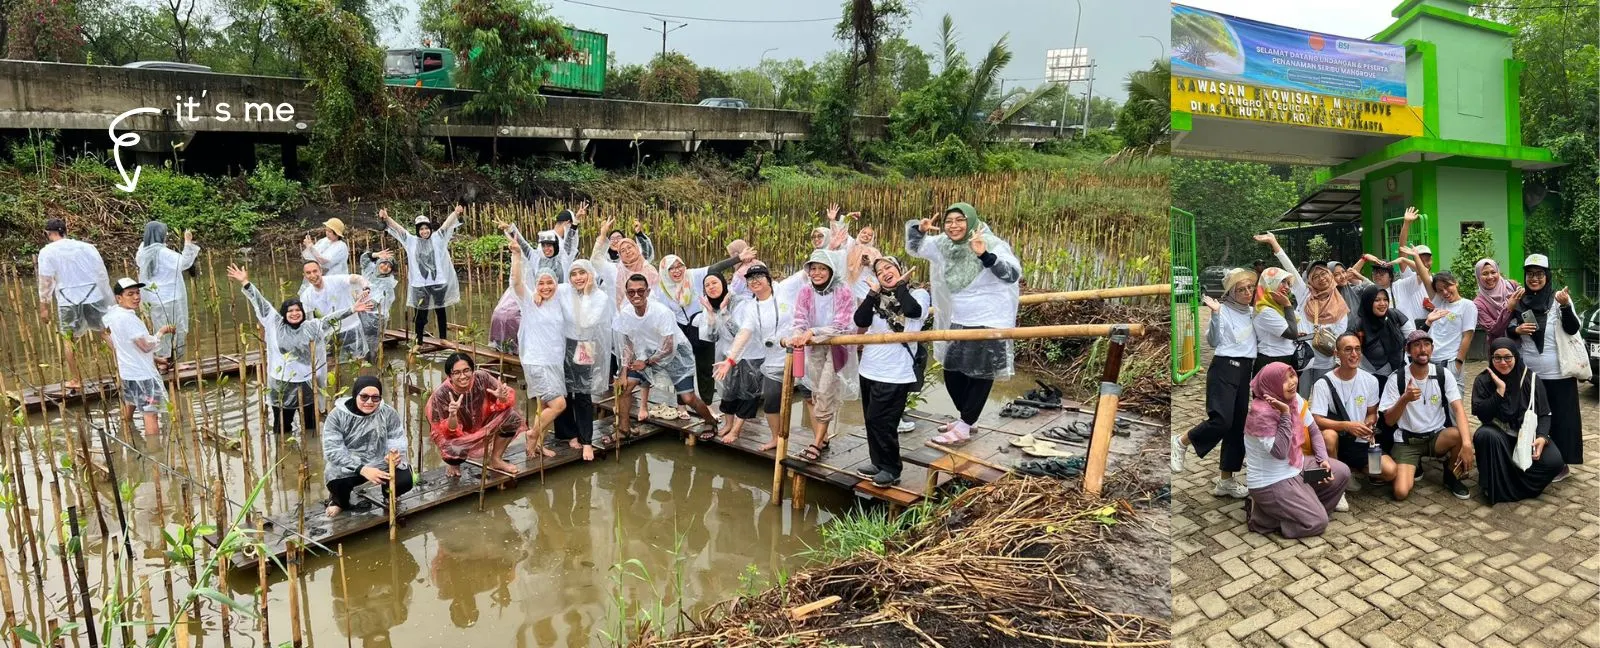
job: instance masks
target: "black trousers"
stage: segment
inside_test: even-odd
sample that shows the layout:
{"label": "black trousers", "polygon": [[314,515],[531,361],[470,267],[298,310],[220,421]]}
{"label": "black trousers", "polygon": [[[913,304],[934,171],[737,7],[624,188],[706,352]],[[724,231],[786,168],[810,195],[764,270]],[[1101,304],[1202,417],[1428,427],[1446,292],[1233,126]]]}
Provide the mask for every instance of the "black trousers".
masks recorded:
{"label": "black trousers", "polygon": [[591,394],[567,394],[566,399],[566,407],[554,421],[555,438],[562,440],[578,439],[582,445],[593,445],[593,426],[595,410]]}
{"label": "black trousers", "polygon": [[1206,394],[1208,418],[1190,430],[1187,437],[1198,455],[1203,457],[1220,443],[1222,447],[1220,469],[1225,472],[1237,472],[1242,469],[1244,460],[1243,431],[1250,401],[1249,390],[1253,366],[1251,359],[1222,357],[1215,357],[1207,372]]}
{"label": "black trousers", "polygon": [[[421,343],[427,322],[430,309],[426,309],[415,308],[415,331],[418,337],[419,344]],[[431,309],[438,324],[439,336],[440,339],[447,339],[447,317],[445,308]]]}
{"label": "black trousers", "polygon": [[715,343],[700,340],[698,327],[691,325],[679,325],[680,330],[690,342],[694,355],[696,367],[696,379],[697,391],[702,401],[708,404],[712,403],[715,395],[715,384],[713,374],[715,359]]}
{"label": "black trousers", "polygon": [[947,370],[943,374],[948,393],[959,412],[961,420],[970,426],[976,423],[983,410],[993,385],[993,380],[974,378],[958,372]]}
{"label": "black trousers", "polygon": [[[271,406],[273,417],[273,426],[276,434],[284,435],[292,433],[297,409]],[[315,398],[303,398],[302,403],[298,410],[302,418],[302,425],[308,433],[313,432],[317,424],[316,419]]]}
{"label": "black trousers", "polygon": [[[1295,355],[1291,355],[1278,357],[1266,356],[1258,356],[1252,364],[1252,376],[1268,365],[1276,362],[1280,362],[1288,365],[1291,367],[1295,367]],[[1245,390],[1248,394],[1248,383]]]}
{"label": "black trousers", "polygon": [[[326,483],[330,496],[331,503],[343,509],[354,508],[349,498],[354,489],[367,482],[366,478],[358,474],[352,476],[333,479]],[[411,490],[415,484],[410,469],[396,467],[394,480],[397,484],[396,497],[403,495]],[[387,497],[387,487],[384,487],[385,497]]]}
{"label": "black trousers", "polygon": [[873,466],[898,478],[903,469],[898,438],[898,425],[906,409],[907,398],[913,385],[884,383],[861,377],[860,382],[861,397],[869,456]]}

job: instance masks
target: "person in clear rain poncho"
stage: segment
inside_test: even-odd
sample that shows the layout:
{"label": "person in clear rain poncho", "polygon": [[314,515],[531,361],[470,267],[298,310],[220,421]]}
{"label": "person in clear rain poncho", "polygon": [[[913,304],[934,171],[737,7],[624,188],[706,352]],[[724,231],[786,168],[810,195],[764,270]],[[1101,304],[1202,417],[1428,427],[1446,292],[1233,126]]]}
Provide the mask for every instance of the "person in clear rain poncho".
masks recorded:
{"label": "person in clear rain poncho", "polygon": [[366,279],[369,287],[369,298],[374,304],[374,309],[370,312],[360,314],[363,333],[369,344],[369,361],[376,361],[377,350],[382,343],[383,331],[387,328],[392,306],[397,298],[398,279],[396,275],[396,265],[391,251],[385,249],[377,252],[366,252],[361,255],[362,276]]}
{"label": "person in clear rain poncho", "polygon": [[[42,322],[49,322],[54,311],[60,333],[74,339],[89,333],[104,330],[103,318],[113,303],[109,277],[104,262],[94,245],[67,237],[67,225],[62,219],[52,218],[46,221],[46,235],[49,241],[39,252],[36,266],[38,277],[39,315]],[[70,389],[81,389],[80,371],[72,344],[67,344],[65,354],[67,377],[62,386]]]}
{"label": "person in clear rain poncho", "polygon": [[[524,280],[531,285],[540,269],[547,270],[559,284],[565,281],[566,274],[577,254],[576,230],[568,220],[558,222],[558,229],[539,232],[536,245],[525,239],[515,223],[503,222],[497,224],[506,237],[515,243],[513,254],[521,258]],[[517,353],[520,308],[508,277],[507,288],[491,313],[490,342],[502,352]],[[562,217],[571,219],[571,212],[563,210]],[[586,204],[579,208],[581,214]]]}
{"label": "person in clear rain poncho", "polygon": [[803,371],[810,393],[807,401],[810,405],[814,441],[802,451],[802,457],[810,462],[818,459],[830,448],[829,428],[843,400],[855,400],[859,393],[856,349],[849,346],[811,345],[854,330],[855,300],[841,273],[835,272],[835,254],[820,249],[813,252],[806,264],[804,273],[809,280],[808,285],[799,290],[785,346],[803,349]]}
{"label": "person in clear rain poncho", "polygon": [[[929,260],[935,323],[938,329],[992,329],[1016,327],[1021,266],[1008,243],[991,233],[971,204],[957,202],[944,211],[942,230],[935,217],[906,223],[907,250],[910,255]],[[943,364],[945,385],[960,414],[936,440],[945,444],[967,442],[995,381],[1008,379],[1013,373],[1014,352],[1011,340],[978,340],[934,343],[935,356]]]}
{"label": "person in clear rain poncho", "polygon": [[339,218],[331,218],[324,222],[324,237],[313,242],[310,234],[305,236],[303,242],[302,259],[308,261],[317,261],[322,268],[324,275],[333,276],[349,274],[349,247],[343,239],[345,232],[345,224]]}
{"label": "person in clear rain poncho", "polygon": [[343,319],[355,313],[368,312],[374,307],[370,300],[362,299],[349,308],[326,314],[319,318],[308,317],[305,307],[298,298],[287,299],[276,309],[249,279],[247,270],[231,264],[227,270],[228,278],[240,283],[251,308],[262,328],[268,379],[268,401],[273,413],[273,426],[276,434],[290,433],[297,411],[302,417],[302,429],[316,429],[316,399],[312,383],[318,371],[326,371],[326,354],[322,347]]}
{"label": "person in clear rain poncho", "polygon": [[389,485],[388,458],[396,459],[393,485],[396,497],[403,495],[415,485],[408,461],[408,442],[401,413],[383,401],[381,380],[373,376],[361,376],[355,380],[351,395],[336,402],[322,427],[322,448],[324,453],[326,485],[330,495],[326,511],[328,517],[336,516],[346,509],[363,509],[368,507],[354,503],[350,497],[354,489],[365,483],[371,483],[386,490]]}
{"label": "person in clear rain poncho", "polygon": [[[746,421],[755,419],[758,414],[764,413],[770,430],[778,429],[786,351],[782,345],[782,336],[793,320],[793,302],[786,302],[777,293],[767,267],[757,265],[746,272],[747,285],[753,295],[734,308],[732,323],[726,321],[727,313],[719,316],[718,336],[726,336],[730,330],[736,332],[714,371],[715,378],[721,382],[721,411],[728,415],[719,440],[724,444],[733,444],[739,437]],[[775,440],[763,446],[764,450],[777,447]],[[700,439],[709,440],[713,435],[702,432]]]}
{"label": "person in clear rain poncho", "polygon": [[[593,460],[595,407],[594,399],[604,397],[610,390],[610,369],[614,347],[614,337],[612,331],[616,308],[609,294],[597,285],[593,263],[587,260],[576,260],[569,274],[569,281],[558,288],[565,326],[563,368],[567,398],[566,407],[555,420],[556,439],[568,441],[573,447],[581,450],[586,461]],[[600,441],[611,447],[616,440],[609,435]]]}
{"label": "person in clear rain poncho", "polygon": [[162,336],[154,356],[170,370],[173,362],[183,359],[186,349],[186,338],[189,327],[189,313],[187,292],[182,273],[193,266],[201,248],[193,242],[193,231],[185,231],[183,251],[179,253],[167,247],[168,226],[158,221],[146,222],[142,243],[135,256],[139,282],[144,283],[142,298],[154,328],[160,329],[170,324],[174,327],[174,334]]}
{"label": "person in clear rain poncho", "polygon": [[702,316],[703,283],[706,276],[723,272],[731,268],[743,258],[753,259],[756,253],[754,249],[741,250],[742,257],[725,258],[707,267],[691,268],[677,255],[666,255],[660,265],[660,284],[652,296],[669,309],[680,329],[691,343],[695,356],[698,393],[702,401],[709,403],[714,400],[714,382],[711,375],[715,360],[713,344],[700,340],[697,323]]}
{"label": "person in clear rain poncho", "polygon": [[437,321],[440,339],[448,339],[446,308],[460,302],[459,284],[449,251],[449,244],[465,211],[464,206],[457,205],[455,209],[436,230],[428,216],[419,216],[414,220],[415,234],[406,232],[401,225],[390,218],[386,209],[380,210],[379,216],[385,224],[387,232],[401,244],[407,254],[407,305],[415,311],[415,328],[418,346],[422,343],[424,329],[431,311]]}
{"label": "person in clear rain poncho", "polygon": [[615,332],[621,339],[619,344],[622,364],[625,371],[621,387],[621,397],[615,411],[624,414],[617,417],[618,431],[626,436],[630,430],[630,418],[625,415],[631,408],[633,387],[649,387],[652,380],[666,382],[677,394],[678,402],[689,407],[712,429],[717,423],[711,411],[695,392],[693,352],[688,340],[674,322],[671,314],[661,303],[650,298],[651,286],[642,274],[632,274],[622,282],[628,302],[620,307],[614,321]]}
{"label": "person in clear rain poncho", "polygon": [[[366,299],[370,292],[366,279],[360,275],[323,276],[321,265],[314,261],[303,261],[302,268],[304,281],[298,295],[310,318],[314,319],[330,313],[353,309],[357,301]],[[349,317],[340,321],[335,331],[330,331],[328,338],[319,342],[319,352],[331,359],[333,350],[337,348],[339,362],[365,359],[377,341],[368,338],[363,331],[360,317]],[[327,398],[323,394],[328,388],[329,362],[325,360],[318,363],[316,375],[319,409],[326,409]]]}
{"label": "person in clear rain poncho", "polygon": [[[543,432],[567,407],[563,356],[565,346],[554,344],[555,340],[563,339],[565,324],[563,308],[557,296],[558,281],[548,268],[539,266],[532,286],[524,277],[521,260],[514,241],[509,244],[513,251],[511,264],[512,290],[516,296],[521,313],[519,331],[519,358],[523,368],[529,397],[543,404],[527,438],[527,456],[532,457],[543,438]],[[539,447],[548,456],[554,456],[555,452]]]}
{"label": "person in clear rain poncho", "polygon": [[[700,315],[696,320],[695,333],[700,340],[712,345],[712,357],[715,362],[726,358],[739,331],[739,325],[736,310],[747,298],[732,292],[726,279],[720,274],[706,274],[702,282]],[[713,365],[713,394],[723,394],[723,381],[715,379]]]}

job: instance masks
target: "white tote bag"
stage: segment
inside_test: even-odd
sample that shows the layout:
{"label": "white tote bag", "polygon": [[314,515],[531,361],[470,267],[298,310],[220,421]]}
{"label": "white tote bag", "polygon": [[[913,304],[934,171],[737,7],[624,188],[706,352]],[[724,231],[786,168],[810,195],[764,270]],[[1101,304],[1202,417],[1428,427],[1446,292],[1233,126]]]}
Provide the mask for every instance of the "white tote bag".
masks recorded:
{"label": "white tote bag", "polygon": [[1560,324],[1560,318],[1558,314],[1549,325],[1555,327],[1553,332],[1557,346],[1558,366],[1560,375],[1564,378],[1575,378],[1580,381],[1588,380],[1592,375],[1589,359],[1585,344],[1577,334],[1567,334]]}
{"label": "white tote bag", "polygon": [[1513,463],[1520,469],[1526,471],[1531,465],[1533,460],[1532,453],[1533,442],[1537,435],[1537,414],[1535,408],[1538,379],[1531,379],[1526,370],[1520,380],[1525,380],[1529,383],[1528,408],[1518,432],[1513,453]]}

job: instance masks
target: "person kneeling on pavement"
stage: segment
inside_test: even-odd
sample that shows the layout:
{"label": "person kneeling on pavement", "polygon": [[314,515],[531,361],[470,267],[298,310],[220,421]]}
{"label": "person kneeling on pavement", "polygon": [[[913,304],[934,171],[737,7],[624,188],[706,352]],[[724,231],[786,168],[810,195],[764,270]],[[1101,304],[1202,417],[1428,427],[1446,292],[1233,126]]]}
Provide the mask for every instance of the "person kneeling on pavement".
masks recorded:
{"label": "person kneeling on pavement", "polygon": [[[1473,385],[1472,407],[1481,424],[1473,436],[1478,461],[1480,494],[1489,505],[1538,497],[1564,468],[1565,458],[1549,438],[1552,416],[1545,392],[1535,373],[1526,367],[1519,352],[1520,344],[1508,338],[1500,338],[1491,345],[1490,366],[1477,377]],[[1516,452],[1524,426],[1529,426],[1525,454],[1519,458]]]}
{"label": "person kneeling on pavement", "polygon": [[[1392,480],[1397,472],[1393,460],[1379,452],[1380,474],[1371,474],[1369,457],[1373,444],[1380,444],[1378,420],[1379,385],[1376,377],[1360,368],[1362,356],[1362,340],[1354,333],[1347,333],[1336,339],[1335,355],[1340,365],[1316,380],[1311,391],[1311,412],[1331,455],[1350,466],[1362,466],[1372,479]],[[1347,502],[1341,502],[1340,511],[1348,508]],[[1348,490],[1357,490],[1353,481]]]}
{"label": "person kneeling on pavement", "polygon": [[353,504],[350,497],[355,488],[366,482],[386,487],[391,477],[388,464],[390,457],[396,461],[393,477],[396,498],[410,491],[414,485],[411,470],[405,459],[408,454],[408,445],[401,414],[383,401],[381,381],[375,376],[361,376],[355,380],[351,396],[337,401],[323,424],[322,443],[328,477],[327,486],[330,495],[326,515],[333,518],[342,512],[367,507]]}
{"label": "person kneeling on pavement", "polygon": [[1251,400],[1244,430],[1246,486],[1249,490],[1248,526],[1253,531],[1264,535],[1276,531],[1288,539],[1319,535],[1325,530],[1332,514],[1343,500],[1350,473],[1346,464],[1328,456],[1323,436],[1306,401],[1298,395],[1298,377],[1291,365],[1275,362],[1264,367],[1251,382]]}
{"label": "person kneeling on pavement", "polygon": [[1398,467],[1393,484],[1395,501],[1404,501],[1412,490],[1422,457],[1441,457],[1444,462],[1444,485],[1457,499],[1468,499],[1471,493],[1459,479],[1473,468],[1474,448],[1472,438],[1461,433],[1458,426],[1466,423],[1459,387],[1452,374],[1432,364],[1433,341],[1427,331],[1412,331],[1406,339],[1405,351],[1409,360],[1406,370],[1393,375],[1385,386],[1380,405],[1386,424],[1395,428],[1390,453]]}

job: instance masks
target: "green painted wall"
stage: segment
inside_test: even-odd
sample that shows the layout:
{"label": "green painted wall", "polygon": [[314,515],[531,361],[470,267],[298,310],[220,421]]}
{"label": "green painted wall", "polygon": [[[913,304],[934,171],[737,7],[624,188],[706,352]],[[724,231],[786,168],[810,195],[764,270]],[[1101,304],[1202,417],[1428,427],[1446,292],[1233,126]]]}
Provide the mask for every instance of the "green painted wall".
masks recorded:
{"label": "green painted wall", "polygon": [[[1407,96],[1410,103],[1424,105],[1438,125],[1438,132],[1424,133],[1428,137],[1506,145],[1505,60],[1512,56],[1512,43],[1508,36],[1468,25],[1431,16],[1423,16],[1391,34],[1387,41],[1403,45],[1408,40],[1427,41],[1435,46],[1437,87],[1429,92],[1424,79],[1426,57],[1414,53],[1407,61]],[[1427,106],[1427,94],[1436,96],[1438,106]]]}
{"label": "green painted wall", "polygon": [[1449,261],[1455,258],[1460,244],[1461,224],[1465,222],[1480,222],[1495,235],[1495,257],[1503,268],[1520,264],[1521,258],[1514,264],[1509,262],[1512,256],[1509,249],[1507,202],[1507,171],[1441,166],[1436,167],[1437,189],[1437,219],[1439,230],[1437,243],[1433,245],[1436,259]]}

